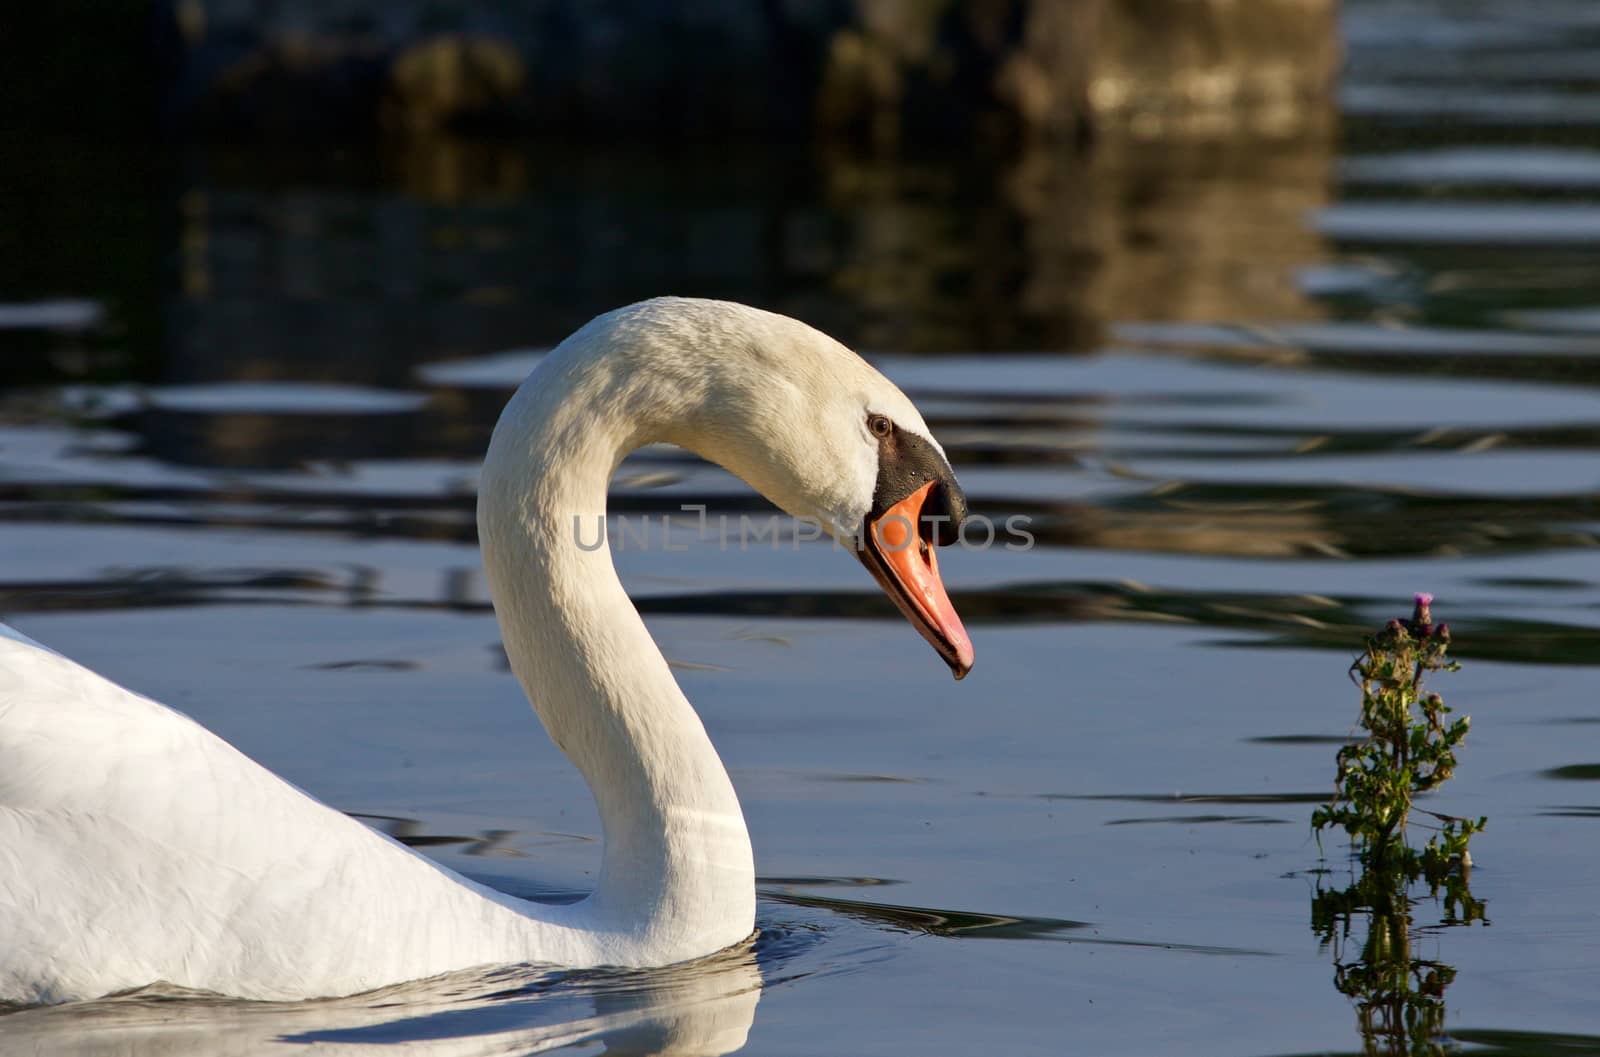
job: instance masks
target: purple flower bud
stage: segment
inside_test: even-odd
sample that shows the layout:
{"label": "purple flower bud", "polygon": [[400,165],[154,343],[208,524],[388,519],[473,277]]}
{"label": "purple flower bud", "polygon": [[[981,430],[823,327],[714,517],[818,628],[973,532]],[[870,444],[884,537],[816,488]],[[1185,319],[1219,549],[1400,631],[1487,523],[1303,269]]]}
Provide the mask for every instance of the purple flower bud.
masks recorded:
{"label": "purple flower bud", "polygon": [[1436,635],[1446,642],[1450,641],[1450,632],[1448,624],[1440,624],[1435,630]]}
{"label": "purple flower bud", "polygon": [[[1433,598],[1432,593],[1420,592],[1414,595],[1414,601],[1415,605],[1411,620],[1414,632],[1424,636],[1431,632],[1431,613],[1430,609]],[[1422,630],[1425,626],[1428,630]]]}

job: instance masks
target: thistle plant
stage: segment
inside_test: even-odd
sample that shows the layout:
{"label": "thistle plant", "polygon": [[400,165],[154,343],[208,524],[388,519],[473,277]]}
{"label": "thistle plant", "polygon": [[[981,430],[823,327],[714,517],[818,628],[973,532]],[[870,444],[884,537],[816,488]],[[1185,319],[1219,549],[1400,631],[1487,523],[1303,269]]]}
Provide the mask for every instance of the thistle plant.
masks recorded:
{"label": "thistle plant", "polygon": [[[1457,763],[1455,751],[1470,727],[1468,718],[1449,719],[1452,710],[1424,686],[1424,676],[1459,668],[1447,658],[1450,629],[1432,622],[1430,594],[1418,594],[1410,621],[1392,620],[1370,639],[1349,671],[1362,696],[1360,725],[1367,735],[1337,753],[1337,790],[1331,802],[1312,813],[1315,831],[1338,825],[1348,833],[1360,872],[1344,890],[1319,887],[1312,900],[1311,923],[1324,948],[1333,947],[1336,988],[1355,1002],[1365,1054],[1399,1057],[1445,1057],[1455,1049],[1444,1034],[1446,1015],[1444,992],[1455,976],[1454,968],[1440,961],[1413,956],[1414,930],[1410,886],[1424,878],[1434,899],[1442,893],[1443,917],[1436,928],[1486,921],[1486,906],[1469,892],[1469,837],[1482,830],[1487,820],[1458,818],[1415,808],[1415,797],[1438,787],[1452,775]],[[1414,809],[1440,823],[1420,853],[1407,842],[1407,824]],[[1366,923],[1358,952],[1354,945],[1358,920]]]}
{"label": "thistle plant", "polygon": [[1395,619],[1370,638],[1349,671],[1362,696],[1360,724],[1367,736],[1342,748],[1337,755],[1337,783],[1333,801],[1313,812],[1312,827],[1318,832],[1327,827],[1342,826],[1363,866],[1418,869],[1434,885],[1470,867],[1469,838],[1484,828],[1486,818],[1465,819],[1416,808],[1440,824],[1419,854],[1406,840],[1406,829],[1417,795],[1433,790],[1451,777],[1457,764],[1455,752],[1470,727],[1469,716],[1454,719],[1439,694],[1425,690],[1424,676],[1460,669],[1447,655],[1451,639],[1448,625],[1432,623],[1430,594],[1418,593],[1410,621]]}

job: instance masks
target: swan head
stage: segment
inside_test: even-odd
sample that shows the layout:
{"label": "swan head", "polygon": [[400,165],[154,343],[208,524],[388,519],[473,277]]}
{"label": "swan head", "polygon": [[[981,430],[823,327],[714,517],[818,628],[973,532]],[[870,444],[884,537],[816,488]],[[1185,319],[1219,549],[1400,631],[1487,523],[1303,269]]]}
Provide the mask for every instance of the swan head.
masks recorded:
{"label": "swan head", "polygon": [[[699,358],[676,350],[695,349],[709,361],[677,374],[674,393],[661,393],[655,406],[666,408],[665,438],[695,451],[736,473],[791,515],[818,526],[857,556],[900,610],[947,663],[958,680],[973,664],[973,646],[943,586],[935,550],[958,541],[968,504],[947,458],[913,403],[888,379],[841,343],[795,319],[730,303],[689,299],[658,299],[623,310],[622,331],[664,329],[647,341],[671,364]],[[677,400],[692,403],[693,409],[679,415],[672,406]]]}
{"label": "swan head", "polygon": [[[598,316],[561,343],[524,382],[495,428],[480,484],[479,526],[492,583],[497,577],[503,523],[550,518],[548,539],[564,539],[573,514],[604,508],[604,482],[625,454],[645,444],[664,441],[689,449],[738,475],[785,511],[854,552],[910,622],[962,678],[974,662],[972,645],[941,581],[935,550],[958,540],[968,506],[947,458],[913,404],[894,384],[841,343],[792,318],[728,302],[687,298],[656,298]],[[563,466],[582,451],[602,463],[583,470],[584,488],[571,493]],[[510,565],[499,579],[508,595],[518,589]]]}
{"label": "swan head", "polygon": [[963,679],[972,667],[974,656],[972,644],[942,584],[935,548],[957,542],[967,510],[965,497],[941,448],[926,431],[898,422],[881,411],[868,411],[867,429],[877,441],[877,466],[872,501],[850,543],[855,553],[900,611],[945,660],[957,680]]}

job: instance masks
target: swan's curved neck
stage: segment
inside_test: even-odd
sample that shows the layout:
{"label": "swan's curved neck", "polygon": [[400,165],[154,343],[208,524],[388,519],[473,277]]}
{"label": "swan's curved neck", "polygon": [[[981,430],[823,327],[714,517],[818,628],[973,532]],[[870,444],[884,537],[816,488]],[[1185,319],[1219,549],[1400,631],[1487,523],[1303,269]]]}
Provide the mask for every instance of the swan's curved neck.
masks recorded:
{"label": "swan's curved neck", "polygon": [[625,363],[628,353],[585,346],[580,334],[549,356],[512,399],[495,430],[481,480],[478,519],[483,558],[510,663],[549,734],[581,770],[597,801],[606,840],[597,891],[585,903],[592,928],[688,956],[740,940],[753,928],[754,878],[751,846],[735,791],[707,735],[619,582],[607,548],[595,546],[598,522],[604,522],[608,481],[623,456],[645,442],[693,438],[707,393],[687,371],[672,376],[657,363]]}

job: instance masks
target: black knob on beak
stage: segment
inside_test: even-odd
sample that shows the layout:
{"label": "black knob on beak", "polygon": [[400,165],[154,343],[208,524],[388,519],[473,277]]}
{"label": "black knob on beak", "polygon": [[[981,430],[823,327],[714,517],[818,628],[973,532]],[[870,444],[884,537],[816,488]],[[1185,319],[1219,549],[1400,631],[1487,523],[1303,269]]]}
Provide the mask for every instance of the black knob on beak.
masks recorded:
{"label": "black knob on beak", "polygon": [[967,516],[968,510],[964,494],[953,478],[940,478],[929,494],[921,512],[920,535],[938,546],[947,546],[959,541],[961,524]]}

